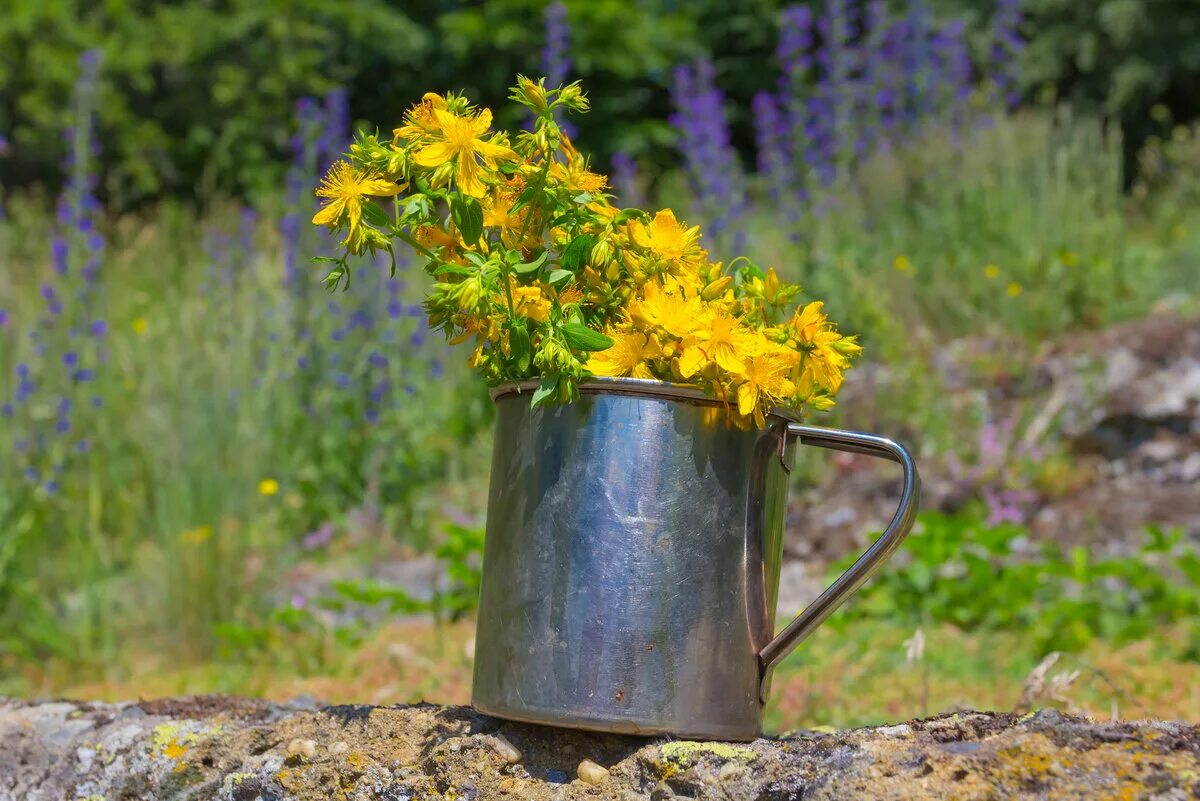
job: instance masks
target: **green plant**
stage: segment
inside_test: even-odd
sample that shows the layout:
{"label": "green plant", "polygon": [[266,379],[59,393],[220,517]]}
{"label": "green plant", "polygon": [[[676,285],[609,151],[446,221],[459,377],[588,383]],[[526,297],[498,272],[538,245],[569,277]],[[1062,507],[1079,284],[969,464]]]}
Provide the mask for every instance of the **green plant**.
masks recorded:
{"label": "green plant", "polygon": [[[1144,637],[1158,626],[1192,620],[1200,611],[1200,555],[1179,532],[1150,527],[1136,556],[1096,558],[1081,546],[1064,553],[1055,542],[1031,543],[1024,528],[1010,524],[989,526],[976,517],[924,513],[894,564],[889,566],[849,604],[842,620],[864,617],[888,619],[909,626],[946,622],[967,630],[987,629],[1025,632],[1041,651],[1081,649],[1096,637],[1118,644]],[[832,569],[835,575],[850,565],[847,560]]]}

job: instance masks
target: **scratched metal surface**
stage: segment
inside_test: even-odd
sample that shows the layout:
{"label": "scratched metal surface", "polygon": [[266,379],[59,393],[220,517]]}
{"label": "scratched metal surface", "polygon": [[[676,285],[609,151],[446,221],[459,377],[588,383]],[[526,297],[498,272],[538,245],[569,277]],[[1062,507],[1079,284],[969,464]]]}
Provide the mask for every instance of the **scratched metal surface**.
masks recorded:
{"label": "scratched metal surface", "polygon": [[781,557],[786,480],[779,454],[788,420],[773,416],[766,430],[741,431],[724,425],[720,410],[701,402],[646,395],[585,392],[579,403],[531,410],[528,394],[499,394],[472,700],[484,712],[527,721],[636,733],[668,732],[693,737],[748,739],[757,736],[761,723],[759,652],[771,639]]}

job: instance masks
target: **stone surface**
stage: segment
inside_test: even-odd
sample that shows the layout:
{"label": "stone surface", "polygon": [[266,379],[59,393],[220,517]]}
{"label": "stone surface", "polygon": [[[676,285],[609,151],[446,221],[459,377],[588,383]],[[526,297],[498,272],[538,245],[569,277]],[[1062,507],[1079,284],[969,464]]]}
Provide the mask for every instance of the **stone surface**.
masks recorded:
{"label": "stone surface", "polygon": [[[118,801],[149,799],[420,801],[427,799],[717,799],[1159,799],[1187,799],[1200,795],[1200,728],[1163,722],[1107,723],[1066,716],[1049,709],[1025,716],[964,712],[891,726],[739,744],[652,740],[538,727],[491,719],[468,708],[421,705],[398,707],[343,706],[320,709],[225,697],[201,697],[118,704],[0,702],[0,799]],[[607,774],[589,770],[596,785],[575,778],[584,759],[607,767]],[[513,749],[496,748],[501,736]]]}

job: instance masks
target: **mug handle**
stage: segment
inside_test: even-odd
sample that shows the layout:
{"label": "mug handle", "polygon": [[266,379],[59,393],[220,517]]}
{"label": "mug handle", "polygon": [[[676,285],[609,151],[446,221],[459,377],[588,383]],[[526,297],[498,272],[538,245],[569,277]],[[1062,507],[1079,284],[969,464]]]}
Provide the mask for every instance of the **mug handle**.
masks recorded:
{"label": "mug handle", "polygon": [[789,437],[795,437],[803,444],[884,458],[900,464],[903,470],[903,486],[898,508],[884,533],[838,578],[759,652],[762,677],[766,677],[772,668],[822,624],[843,602],[871,577],[897,549],[909,532],[915,520],[920,497],[920,479],[912,456],[905,447],[889,439],[876,435],[790,423],[781,441],[781,457]]}

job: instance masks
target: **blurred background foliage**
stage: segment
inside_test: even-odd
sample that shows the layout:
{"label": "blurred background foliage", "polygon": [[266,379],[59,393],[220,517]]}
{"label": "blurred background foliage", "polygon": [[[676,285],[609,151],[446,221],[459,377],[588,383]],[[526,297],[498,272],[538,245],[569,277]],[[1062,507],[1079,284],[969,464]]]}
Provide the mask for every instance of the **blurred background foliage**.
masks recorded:
{"label": "blurred background foliage", "polygon": [[[845,405],[820,421],[887,432],[917,445],[931,506],[895,563],[775,677],[774,725],[866,723],[965,704],[996,706],[1047,653],[1068,650],[1104,680],[1075,699],[1107,714],[1110,701],[1146,714],[1199,716],[1200,644],[1200,512],[1186,518],[1200,469],[1198,404],[1161,419],[1131,411],[1129,398],[1191,385],[1190,361],[1169,350],[1195,328],[1200,277],[1200,7],[1184,0],[824,0],[820,2],[633,0],[438,2],[9,0],[0,19],[0,692],[117,695],[219,690],[363,701],[466,700],[470,616],[477,596],[493,410],[485,389],[423,321],[424,274],[408,265],[363,264],[349,293],[327,294],[310,259],[330,250],[324,232],[311,226],[314,186],[360,125],[388,127],[426,90],[463,89],[511,130],[526,121],[503,100],[516,72],[584,82],[594,110],[570,123],[623,204],[671,205],[703,231],[716,260],[743,252],[803,287],[866,346],[866,362],[847,379]],[[814,582],[865,543],[873,524],[853,516],[895,489],[866,481],[857,463],[802,456],[796,468],[789,557]],[[1105,410],[1087,405],[1112,371],[1124,452],[1098,457],[1066,423]],[[850,512],[855,521],[825,553],[816,553],[820,521]],[[1108,674],[1129,668],[1138,689],[1132,707]],[[1117,507],[1150,490],[1176,493],[1133,513]],[[1135,381],[1140,359],[1168,376],[1159,384]],[[1056,521],[1073,503],[1087,508],[1073,531]],[[1071,366],[1064,378],[1046,360],[1065,351]]]}
{"label": "blurred background foliage", "polygon": [[[6,186],[58,186],[66,147],[60,133],[70,122],[70,100],[77,56],[94,47],[106,53],[98,116],[104,198],[124,209],[165,195],[192,198],[196,187],[260,200],[280,184],[288,160],[286,121],[297,99],[339,87],[348,89],[351,119],[386,125],[397,120],[406,104],[427,90],[463,89],[486,105],[500,106],[514,74],[539,72],[542,0],[492,0],[486,3],[366,0],[354,3],[185,0],[170,4],[143,0],[10,0],[0,23],[0,131],[7,131],[16,157],[0,163],[0,178]],[[640,156],[663,170],[674,161],[672,132],[666,125],[672,65],[708,54],[729,99],[734,142],[747,163],[754,147],[749,101],[756,91],[773,88],[781,1],[755,0],[733,4],[717,0],[590,0],[569,4],[573,77],[585,80],[595,104],[581,142],[603,165],[618,151]],[[1158,104],[1170,109],[1173,122],[1186,122],[1200,113],[1200,22],[1189,0],[1030,0],[1024,6],[1021,96],[1032,98],[1048,93],[1119,121],[1126,133],[1128,160],[1147,137],[1163,131],[1149,111]],[[963,19],[975,61],[987,60],[994,6],[989,0],[933,0],[932,11],[940,19]],[[497,120],[508,127],[519,121],[506,109]]]}

